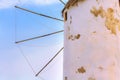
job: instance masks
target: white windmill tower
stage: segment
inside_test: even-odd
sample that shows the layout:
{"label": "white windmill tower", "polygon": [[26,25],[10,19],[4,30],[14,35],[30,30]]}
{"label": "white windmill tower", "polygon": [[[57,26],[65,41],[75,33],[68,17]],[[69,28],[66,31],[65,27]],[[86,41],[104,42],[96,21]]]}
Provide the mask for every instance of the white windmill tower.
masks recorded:
{"label": "white windmill tower", "polygon": [[120,9],[119,0],[69,0],[69,1],[66,5],[63,11],[64,21],[65,19],[64,34],[65,36],[64,39],[64,80],[120,80],[120,43],[119,45],[120,39]]}

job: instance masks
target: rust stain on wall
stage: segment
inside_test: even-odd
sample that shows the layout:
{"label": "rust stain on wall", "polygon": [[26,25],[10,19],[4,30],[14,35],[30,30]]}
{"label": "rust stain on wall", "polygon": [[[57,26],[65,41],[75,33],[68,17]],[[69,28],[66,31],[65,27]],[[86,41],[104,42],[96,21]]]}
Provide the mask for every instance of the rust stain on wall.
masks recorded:
{"label": "rust stain on wall", "polygon": [[101,18],[105,18],[105,25],[107,29],[111,31],[111,33],[116,35],[116,29],[117,27],[120,31],[120,20],[114,17],[115,13],[113,8],[109,8],[106,10],[102,9],[104,8],[100,6],[98,10],[96,7],[94,7],[89,11],[96,17],[100,16]]}

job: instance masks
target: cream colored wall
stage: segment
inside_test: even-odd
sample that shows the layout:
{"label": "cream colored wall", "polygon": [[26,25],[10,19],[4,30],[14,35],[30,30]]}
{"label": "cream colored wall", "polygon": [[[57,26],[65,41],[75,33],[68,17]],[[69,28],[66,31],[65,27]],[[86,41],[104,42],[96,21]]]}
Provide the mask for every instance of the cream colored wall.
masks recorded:
{"label": "cream colored wall", "polygon": [[64,54],[64,80],[120,80],[120,43],[120,35],[119,31],[120,27],[120,10],[118,0],[86,0],[82,2],[79,2],[79,4],[69,8],[67,11],[67,21],[65,21],[65,25],[64,30],[65,28]]}

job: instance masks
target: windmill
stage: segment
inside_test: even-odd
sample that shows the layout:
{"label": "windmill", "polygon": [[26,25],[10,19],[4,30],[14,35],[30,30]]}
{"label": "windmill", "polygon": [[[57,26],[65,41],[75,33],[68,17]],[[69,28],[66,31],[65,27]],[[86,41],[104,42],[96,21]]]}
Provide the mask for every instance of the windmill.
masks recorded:
{"label": "windmill", "polygon": [[[33,68],[30,63],[26,56],[23,54],[21,55],[23,55],[26,60],[28,64],[31,68],[35,74],[36,78],[50,63],[58,56],[58,54],[65,48],[63,47],[50,59],[51,60],[47,62],[46,65],[45,64],[43,68],[41,68],[36,74],[35,71],[34,72]],[[22,7],[16,5],[15,8],[26,12],[29,13],[30,13],[40,16],[54,20],[58,21],[63,22],[63,20],[53,17],[49,16],[45,14],[43,14],[36,12],[33,11]],[[39,36],[30,38],[17,41],[15,41],[15,44],[25,43],[26,42],[37,39],[49,36],[60,33],[64,32],[64,30],[59,30],[61,31],[57,31],[50,33]],[[59,0],[64,6],[65,4],[62,0]],[[22,53],[23,53],[23,52],[20,48],[21,52]]]}
{"label": "windmill", "polygon": [[[64,22],[65,25],[64,30],[65,37],[64,38],[64,73],[63,71],[64,80],[81,80],[79,79],[86,80],[120,80],[120,68],[119,70],[120,64],[120,13],[120,4],[119,0],[69,0],[62,12],[63,12]],[[37,76],[44,70],[46,66],[48,66],[51,61],[63,50],[63,46],[52,59],[35,75]],[[32,38],[26,40],[18,41],[15,43],[23,42],[41,37],[41,36],[38,37]],[[15,7],[29,12],[32,12],[30,11],[20,7],[17,6]],[[49,35],[56,33],[62,32],[63,31],[59,31],[57,32],[52,33],[46,35]],[[63,21],[62,20],[54,18],[55,19],[61,21]],[[53,18],[45,15],[44,16],[51,18]],[[63,5],[64,3],[60,0]],[[42,37],[47,36],[45,35]]]}

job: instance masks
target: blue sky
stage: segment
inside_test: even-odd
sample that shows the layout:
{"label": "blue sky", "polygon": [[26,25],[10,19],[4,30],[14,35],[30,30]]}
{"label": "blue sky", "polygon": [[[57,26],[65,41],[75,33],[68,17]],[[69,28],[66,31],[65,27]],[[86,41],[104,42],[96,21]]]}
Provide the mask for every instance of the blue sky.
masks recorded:
{"label": "blue sky", "polygon": [[[62,8],[63,10],[64,5],[62,4],[57,0],[18,0],[20,1],[14,0],[0,0],[0,80],[62,80],[62,62],[63,64],[62,56],[63,52],[55,58],[55,59],[41,74],[37,77],[35,77],[35,75],[32,71],[30,67],[27,63],[21,52],[22,51],[29,61],[33,68],[36,74],[49,60],[50,60],[63,45],[63,33],[58,34],[43,38],[30,41],[24,43],[16,44],[13,42],[20,40],[38,36],[49,33],[61,30],[63,30],[63,26],[64,26],[63,22],[57,21],[50,19],[46,18],[33,14],[14,8],[15,5],[17,5],[21,7],[26,8],[39,13],[47,14],[47,15],[56,17],[62,19],[61,12]],[[62,1],[67,2],[67,0],[64,0]]]}

